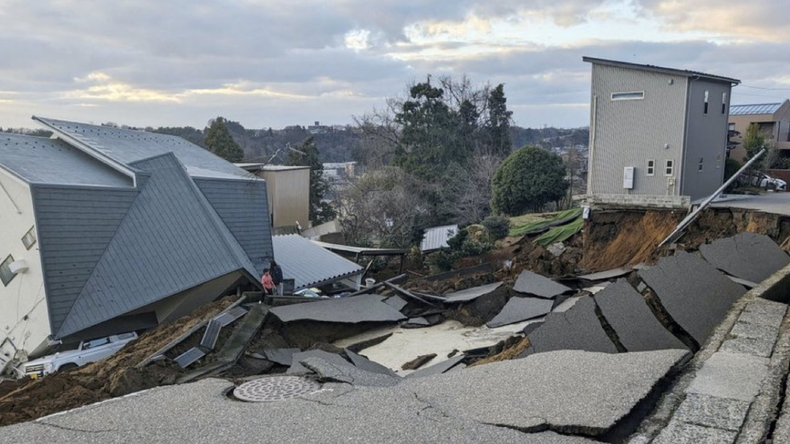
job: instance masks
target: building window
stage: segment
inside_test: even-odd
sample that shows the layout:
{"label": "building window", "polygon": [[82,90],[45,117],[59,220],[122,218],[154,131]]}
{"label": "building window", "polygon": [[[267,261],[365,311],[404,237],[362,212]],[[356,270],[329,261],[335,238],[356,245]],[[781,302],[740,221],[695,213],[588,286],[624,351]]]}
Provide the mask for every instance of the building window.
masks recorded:
{"label": "building window", "polygon": [[709,92],[710,91],[706,90],[704,92],[704,114],[708,114],[709,100]]}
{"label": "building window", "polygon": [[716,158],[716,167],[718,170],[721,166],[721,159],[722,157],[720,153]]}
{"label": "building window", "polygon": [[651,159],[647,160],[647,171],[646,175],[649,176],[654,176],[655,168],[655,160]]}
{"label": "building window", "polygon": [[673,160],[666,160],[665,167],[665,175],[668,176],[673,176],[674,164]]}
{"label": "building window", "polygon": [[703,170],[703,166],[704,158],[701,157],[699,160],[698,168],[698,172],[702,172]]}
{"label": "building window", "polygon": [[0,264],[0,281],[2,281],[3,285],[6,286],[12,281],[15,276],[15,273],[11,272],[10,268],[10,264],[14,262],[14,258],[10,255]]}
{"label": "building window", "polygon": [[632,100],[639,100],[644,99],[644,91],[632,91],[630,92],[617,92],[611,94],[611,101]]}
{"label": "building window", "polygon": [[35,232],[34,227],[33,227],[22,237],[22,241],[26,249],[30,250],[31,247],[35,244],[37,240]]}
{"label": "building window", "polygon": [[721,114],[725,114],[726,113],[727,99],[727,92],[723,92],[722,95],[722,101],[721,110]]}

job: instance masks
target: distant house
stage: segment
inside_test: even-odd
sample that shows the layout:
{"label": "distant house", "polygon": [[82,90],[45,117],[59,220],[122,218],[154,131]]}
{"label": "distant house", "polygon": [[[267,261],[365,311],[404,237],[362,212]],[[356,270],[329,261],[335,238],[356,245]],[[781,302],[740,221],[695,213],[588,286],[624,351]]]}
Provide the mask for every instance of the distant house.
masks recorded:
{"label": "distant house", "polygon": [[247,163],[236,165],[266,180],[271,224],[273,228],[290,227],[295,227],[297,223],[304,228],[310,227],[309,209],[310,205],[309,199],[310,187],[310,166],[290,166]]}
{"label": "distant house", "polygon": [[732,86],[741,83],[735,79],[692,71],[584,57],[584,61],[592,64],[591,112],[588,187],[588,198],[594,202],[652,206],[682,206],[710,195],[723,183],[724,167],[728,134],[728,112]]}
{"label": "distant house", "polygon": [[48,353],[56,343],[70,344],[85,339],[147,328],[176,318],[242,284],[256,283],[273,254],[265,182],[179,137],[40,118],[34,118],[54,133],[53,139],[0,134],[0,341],[0,371],[11,360],[24,360]]}
{"label": "distant house", "polygon": [[731,140],[734,144],[729,157],[742,162],[746,156],[746,152],[742,145],[743,137],[752,122],[757,125],[766,138],[766,142],[777,149],[783,157],[790,156],[790,99],[780,103],[772,103],[741,105],[731,105],[729,112],[729,129],[735,133]]}

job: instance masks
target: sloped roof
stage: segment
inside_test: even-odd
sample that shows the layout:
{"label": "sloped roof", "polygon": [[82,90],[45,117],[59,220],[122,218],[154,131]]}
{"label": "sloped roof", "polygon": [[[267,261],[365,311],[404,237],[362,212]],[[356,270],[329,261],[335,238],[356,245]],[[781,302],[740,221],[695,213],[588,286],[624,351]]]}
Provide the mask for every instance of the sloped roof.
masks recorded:
{"label": "sloped roof", "polygon": [[117,162],[127,165],[139,161],[171,152],[186,166],[190,176],[221,178],[251,178],[250,174],[204,149],[177,136],[123,129],[38,117],[33,118],[55,132],[58,136],[73,140],[77,144],[82,144]]}
{"label": "sloped roof", "polygon": [[363,267],[323,248],[315,243],[298,235],[281,235],[272,237],[275,259],[283,271],[284,279],[294,278],[296,290],[324,284],[325,283],[360,274],[364,271]]}
{"label": "sloped roof", "polygon": [[238,270],[246,271],[257,280],[257,271],[242,248],[189,176],[175,155],[170,153],[131,164],[149,176],[141,181],[140,191],[123,218],[57,332],[57,337],[64,337],[101,322],[106,321]]}
{"label": "sloped roof", "polygon": [[424,231],[423,239],[420,246],[420,250],[423,252],[437,250],[448,247],[447,241],[458,233],[459,229],[458,224],[450,225],[429,228]]}
{"label": "sloped roof", "polygon": [[45,138],[22,135],[8,134],[0,134],[0,166],[27,183],[34,184],[82,185],[116,187],[131,187],[133,183],[131,178],[105,165],[62,141]]}
{"label": "sloped roof", "polygon": [[677,69],[645,64],[639,64],[627,62],[588,57],[583,57],[583,61],[595,64],[629,69],[633,69],[687,77],[696,77],[733,84],[741,84],[740,80],[732,78],[715,75],[697,71]]}
{"label": "sloped roof", "polygon": [[782,105],[782,103],[766,103],[762,104],[731,105],[728,113],[732,116],[743,115],[761,115],[772,114],[778,111]]}

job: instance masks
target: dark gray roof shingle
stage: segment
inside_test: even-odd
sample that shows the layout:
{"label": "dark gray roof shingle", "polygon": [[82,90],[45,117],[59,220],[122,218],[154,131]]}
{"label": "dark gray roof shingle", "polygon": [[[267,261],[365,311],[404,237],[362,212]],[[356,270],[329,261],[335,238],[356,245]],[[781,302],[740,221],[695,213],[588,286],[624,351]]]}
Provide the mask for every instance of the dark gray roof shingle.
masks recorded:
{"label": "dark gray roof shingle", "polygon": [[10,134],[0,134],[0,168],[4,168],[26,182],[33,184],[49,184],[121,187],[129,188],[133,186],[132,178],[113,169],[92,158],[86,154],[62,141],[38,137]]}

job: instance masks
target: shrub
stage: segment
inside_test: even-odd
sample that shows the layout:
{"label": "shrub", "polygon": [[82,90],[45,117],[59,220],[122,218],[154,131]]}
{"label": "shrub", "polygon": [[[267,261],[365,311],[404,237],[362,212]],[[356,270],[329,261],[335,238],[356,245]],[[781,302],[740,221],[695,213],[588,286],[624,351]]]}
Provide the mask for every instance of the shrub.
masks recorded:
{"label": "shrub", "polygon": [[508,235],[510,227],[510,220],[507,216],[501,215],[492,215],[487,217],[482,221],[482,225],[486,228],[492,241],[500,240],[504,238]]}

